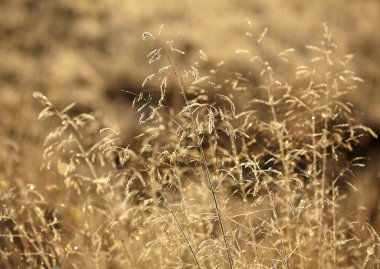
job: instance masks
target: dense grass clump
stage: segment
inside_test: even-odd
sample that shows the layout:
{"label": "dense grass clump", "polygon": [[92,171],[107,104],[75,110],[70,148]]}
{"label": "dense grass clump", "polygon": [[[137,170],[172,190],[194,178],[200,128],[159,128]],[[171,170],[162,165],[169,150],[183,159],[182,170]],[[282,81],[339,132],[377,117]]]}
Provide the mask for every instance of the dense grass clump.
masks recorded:
{"label": "dense grass clump", "polygon": [[[33,95],[44,107],[38,118],[48,121],[52,129],[45,139],[44,168],[57,171],[54,181],[45,186],[44,195],[33,184],[0,192],[0,201],[6,205],[11,198],[14,202],[1,213],[0,267],[84,268],[378,268],[380,259],[379,236],[369,224],[355,219],[356,207],[350,216],[340,208],[346,203],[348,188],[355,188],[353,181],[355,167],[364,166],[362,157],[347,158],[347,152],[352,152],[362,136],[375,135],[371,130],[355,121],[352,104],[346,101],[346,95],[362,82],[349,67],[350,55],[339,56],[328,28],[325,26],[321,44],[306,46],[308,58],[287,81],[278,81],[272,61],[288,62],[295,49],[284,49],[277,59],[265,60],[256,49],[236,51],[251,64],[251,71],[245,74],[224,69],[221,63],[204,76],[197,69],[197,61],[188,67],[179,66],[177,58],[184,54],[173,41],[162,41],[161,34],[143,33],[143,39],[152,43],[153,49],[147,54],[149,64],[157,65],[156,72],[147,76],[139,93],[133,93],[136,118],[136,136],[130,141],[121,141],[120,134],[88,114],[74,114],[72,105],[59,109],[40,92]],[[262,34],[246,33],[257,43],[264,42],[265,30]],[[201,51],[201,59],[207,59],[207,55]]]}

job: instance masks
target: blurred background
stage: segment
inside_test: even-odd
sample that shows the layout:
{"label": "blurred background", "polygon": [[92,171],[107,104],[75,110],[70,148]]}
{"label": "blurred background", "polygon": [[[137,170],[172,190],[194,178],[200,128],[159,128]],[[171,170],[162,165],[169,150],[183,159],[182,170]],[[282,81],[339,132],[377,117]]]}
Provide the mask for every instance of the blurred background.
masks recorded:
{"label": "blurred background", "polygon": [[[146,31],[156,33],[163,24],[162,40],[175,40],[178,48],[186,52],[180,63],[187,66],[197,61],[201,72],[205,73],[219,62],[223,60],[227,68],[240,72],[248,72],[250,67],[235,54],[236,49],[252,49],[251,40],[245,34],[249,29],[259,35],[267,27],[266,38],[258,45],[262,55],[270,60],[277,57],[282,50],[293,47],[296,51],[289,64],[296,66],[302,62],[306,44],[318,44],[323,32],[322,23],[327,23],[341,52],[355,55],[351,66],[364,81],[358,89],[348,97],[358,111],[358,120],[380,134],[380,30],[380,0],[325,0],[315,1],[293,0],[286,1],[274,0],[216,0],[212,1],[188,0],[179,1],[113,0],[0,0],[0,186],[12,184],[10,180],[22,183],[39,182],[48,175],[41,172],[44,125],[36,119],[41,108],[32,98],[33,91],[41,91],[58,106],[63,108],[72,102],[76,102],[78,112],[89,112],[109,126],[117,126],[126,139],[133,130],[131,107],[131,98],[125,95],[122,90],[139,92],[143,79],[153,72],[146,57],[152,47],[141,39],[141,34]],[[380,159],[379,155],[380,145],[376,139],[367,139],[355,153],[370,158],[369,165],[358,173],[358,195],[353,198],[353,203],[368,207],[364,217],[370,220],[380,232],[379,203],[380,198],[379,169]],[[283,79],[293,75],[285,69],[277,69],[275,74]],[[207,62],[204,56],[200,49],[207,55]]]}

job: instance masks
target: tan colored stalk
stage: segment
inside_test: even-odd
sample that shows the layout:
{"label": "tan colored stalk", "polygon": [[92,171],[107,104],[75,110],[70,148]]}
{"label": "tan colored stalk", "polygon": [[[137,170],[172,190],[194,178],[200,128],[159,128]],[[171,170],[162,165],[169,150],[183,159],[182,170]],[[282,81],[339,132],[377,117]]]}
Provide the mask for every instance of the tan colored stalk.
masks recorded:
{"label": "tan colored stalk", "polygon": [[[213,187],[207,161],[205,155],[202,145],[202,138],[195,129],[194,132],[196,135],[196,141],[198,150],[201,156],[201,160],[208,184],[211,192],[214,205],[216,212],[217,217],[220,227],[229,263],[230,269],[233,269],[234,267],[233,259],[228,245],[227,238],[224,225],[222,219],[222,214],[217,200],[215,188]],[[190,106],[189,105],[182,77],[178,68],[175,62],[171,57],[164,47],[158,39],[156,39],[158,45],[163,48],[164,53],[168,60],[171,65],[173,71],[176,78],[185,102],[186,107]],[[193,129],[197,128],[196,127],[196,123],[193,117],[191,117]]]}

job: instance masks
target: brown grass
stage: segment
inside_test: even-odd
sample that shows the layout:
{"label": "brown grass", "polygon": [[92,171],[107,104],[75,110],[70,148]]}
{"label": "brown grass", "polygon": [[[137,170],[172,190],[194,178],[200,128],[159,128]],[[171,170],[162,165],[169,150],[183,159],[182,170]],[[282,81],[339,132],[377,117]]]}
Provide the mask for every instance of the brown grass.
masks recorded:
{"label": "brown grass", "polygon": [[[379,236],[369,223],[357,217],[355,208],[343,210],[350,188],[354,188],[354,169],[364,166],[364,159],[359,157],[348,159],[347,155],[366,135],[377,137],[374,132],[356,121],[353,105],[347,101],[347,95],[363,82],[350,69],[351,55],[340,55],[328,29],[325,25],[321,42],[317,45],[307,45],[304,62],[294,68],[290,58],[298,50],[286,49],[275,59],[266,59],[259,48],[266,38],[266,32],[248,29],[247,36],[253,47],[236,51],[250,67],[246,73],[225,69],[222,63],[215,66],[205,75],[199,73],[197,61],[188,66],[180,64],[183,53],[174,41],[166,41],[160,33],[145,32],[142,39],[151,42],[152,50],[148,54],[148,61],[156,70],[145,79],[140,92],[123,94],[132,95],[135,120],[139,122],[135,137],[123,142],[123,135],[89,113],[76,113],[74,104],[60,109],[42,93],[36,92],[33,96],[44,106],[38,118],[45,121],[49,130],[44,142],[43,184],[25,184],[21,181],[13,183],[1,179],[0,199],[2,205],[0,233],[0,264],[2,268],[257,268],[380,268]],[[8,157],[2,165],[5,169],[17,163],[17,147],[8,139],[2,145]],[[273,66],[288,68],[286,72],[293,75],[283,80],[276,75],[282,71]],[[173,103],[168,106],[169,94]],[[208,56],[202,52],[203,61]]]}

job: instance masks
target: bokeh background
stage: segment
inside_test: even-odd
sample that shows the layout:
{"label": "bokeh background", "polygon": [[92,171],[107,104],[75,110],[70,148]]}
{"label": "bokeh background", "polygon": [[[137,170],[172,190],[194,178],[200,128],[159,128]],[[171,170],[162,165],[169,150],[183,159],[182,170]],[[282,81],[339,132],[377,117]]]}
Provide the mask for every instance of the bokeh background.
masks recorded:
{"label": "bokeh background", "polygon": [[[364,81],[359,88],[348,97],[358,110],[358,120],[380,134],[380,30],[380,0],[323,0],[315,1],[293,0],[284,1],[276,0],[215,0],[211,1],[189,0],[174,1],[118,0],[0,0],[0,176],[1,186],[12,185],[11,180],[23,184],[44,182],[43,178],[50,175],[40,171],[42,160],[42,143],[46,127],[37,120],[40,107],[32,98],[33,91],[41,91],[61,108],[75,101],[79,112],[89,112],[109,126],[117,126],[126,139],[133,130],[133,115],[130,111],[131,98],[125,95],[122,90],[138,92],[145,77],[153,71],[146,58],[151,46],[142,41],[141,34],[146,31],[157,32],[163,24],[162,38],[166,40],[176,40],[177,47],[187,53],[179,64],[188,65],[198,61],[200,70],[204,73],[221,61],[231,70],[246,72],[251,68],[235,54],[235,50],[252,48],[251,40],[244,34],[249,30],[259,35],[264,29],[268,29],[265,40],[254,48],[271,61],[284,49],[293,47],[296,51],[289,63],[295,66],[302,62],[306,44],[317,44],[323,32],[322,23],[327,23],[341,52],[356,55],[351,66]],[[367,210],[363,217],[369,219],[380,232],[379,203],[380,199],[379,168],[380,160],[379,156],[380,145],[377,140],[368,138],[355,153],[370,158],[367,168],[358,171],[358,192],[353,200],[353,204],[366,206]],[[287,70],[278,68],[275,73],[284,80],[291,75]],[[200,49],[207,54],[207,61],[202,60]],[[246,21],[251,20],[251,27]]]}

